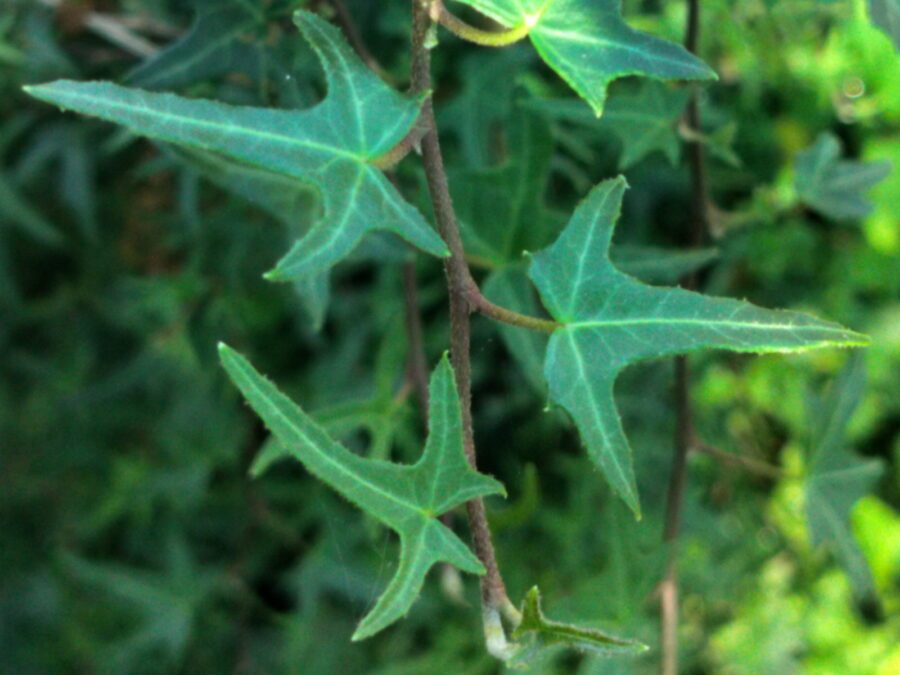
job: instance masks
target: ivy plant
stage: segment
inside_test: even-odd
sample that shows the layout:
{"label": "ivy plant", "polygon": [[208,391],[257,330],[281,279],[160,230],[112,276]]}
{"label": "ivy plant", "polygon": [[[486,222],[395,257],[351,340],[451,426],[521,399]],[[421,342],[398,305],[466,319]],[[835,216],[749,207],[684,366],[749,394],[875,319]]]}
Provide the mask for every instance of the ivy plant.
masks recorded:
{"label": "ivy plant", "polygon": [[[165,145],[167,156],[276,216],[296,240],[264,278],[294,284],[308,311],[311,327],[320,330],[329,314],[329,278],[335,267],[393,234],[374,259],[384,266],[404,265],[407,283],[406,342],[387,333],[388,346],[408,349],[408,385],[415,389],[428,437],[414,464],[391,461],[392,380],[402,373],[404,359],[390,359],[370,412],[374,443],[362,449],[340,442],[333,418],[292,401],[236,350],[222,344],[218,350],[225,371],[272,434],[252,468],[258,476],[275,460],[290,458],[399,539],[399,559],[392,577],[351,636],[354,641],[374,637],[409,614],[433,566],[479,575],[484,639],[488,653],[516,667],[559,647],[620,659],[647,650],[640,641],[544,616],[540,590],[532,586],[519,604],[510,599],[495,549],[486,498],[506,495],[503,484],[478,470],[472,396],[471,315],[478,312],[494,322],[535,395],[564,412],[587,451],[582,468],[608,484],[639,520],[643,513],[632,451],[614,391],[621,372],[639,362],[678,357],[679,432],[665,539],[677,538],[685,455],[697,441],[688,416],[686,354],[710,349],[759,354],[864,346],[869,339],[853,330],[802,312],[777,310],[701,292],[696,273],[717,256],[705,239],[716,213],[705,192],[703,155],[709,143],[701,128],[697,87],[717,76],[696,54],[697,2],[690,3],[688,41],[684,47],[631,27],[616,0],[414,0],[408,27],[411,40],[409,91],[398,90],[375,73],[363,49],[323,16],[304,8],[293,13],[293,22],[320,62],[325,96],[311,107],[289,109],[235,104],[159,92],[239,68],[263,67],[252,48],[265,39],[267,20],[287,17],[292,3],[205,3],[189,35],[132,71],[125,84],[61,80],[25,88],[29,95],[58,107],[111,122]],[[620,139],[622,171],[658,151],[674,166],[684,150],[692,170],[695,238],[684,251],[613,242],[628,184],[623,176],[610,176],[580,193],[581,201],[570,215],[549,204],[555,130],[561,118],[610,130]],[[505,160],[492,165],[490,124],[507,116],[481,110],[456,125],[470,167],[447,171],[434,107],[444,84],[432,80],[431,54],[440,53],[448,32],[475,46],[504,48],[527,39],[538,55],[582,100],[565,102],[524,90],[526,101],[511,114]],[[841,433],[859,385],[858,370],[850,370],[825,404],[805,486],[813,541],[833,540],[842,558],[857,560],[846,522],[848,509],[873,479],[874,470],[840,451]],[[797,192],[805,205],[833,218],[859,218],[868,210],[860,193],[885,176],[888,167],[841,162],[837,140],[825,135],[796,159]],[[415,265],[444,267],[446,287],[438,294],[449,308],[449,338],[428,382]],[[512,88],[506,76],[533,57],[520,50],[486,74],[468,66],[463,100],[478,106],[491,87]],[[54,245],[58,234],[14,194],[0,174],[0,201],[35,238]],[[141,606],[179,592],[123,577],[127,595]],[[673,672],[672,614],[663,608],[663,658],[668,672]],[[191,623],[211,581],[190,593],[190,606],[179,622]],[[890,3],[872,3],[873,15],[892,31]],[[668,603],[675,578],[672,557],[660,592]],[[418,199],[402,172],[419,177],[428,197]],[[613,80],[633,78],[632,87],[606,98]],[[146,639],[165,640],[161,627],[148,622]],[[464,508],[472,547],[466,543],[457,513]],[[97,577],[93,566],[73,560],[79,575]],[[855,476],[851,493],[844,493],[844,474]]]}

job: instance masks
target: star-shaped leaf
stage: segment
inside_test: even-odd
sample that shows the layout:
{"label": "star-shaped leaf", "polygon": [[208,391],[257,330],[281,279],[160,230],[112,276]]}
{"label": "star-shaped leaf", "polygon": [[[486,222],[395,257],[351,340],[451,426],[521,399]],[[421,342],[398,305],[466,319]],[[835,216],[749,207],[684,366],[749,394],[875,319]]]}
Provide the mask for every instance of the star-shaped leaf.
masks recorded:
{"label": "star-shaped leaf", "polygon": [[296,405],[254,369],[246,359],[226,346],[220,345],[222,363],[232,379],[281,444],[312,473],[351,502],[398,533],[401,548],[399,565],[394,577],[369,614],[362,620],[352,639],[358,640],[371,636],[405,615],[421,590],[427,572],[435,563],[446,562],[472,574],[484,574],[484,567],[465,544],[438,519],[440,515],[467,501],[480,496],[505,493],[502,484],[473,470],[464,456],[460,404],[451,366],[446,354],[432,376],[429,388],[429,435],[422,458],[415,465],[405,466],[379,460],[362,458],[335,441]]}
{"label": "star-shaped leaf", "polygon": [[621,0],[456,0],[474,8],[508,28],[527,27],[529,36],[535,48],[546,63],[560,75],[593,109],[596,115],[602,114],[608,83],[619,77],[637,75],[658,79],[686,79],[690,80],[714,78],[715,74],[708,66],[680,46],[630,28],[621,16]]}
{"label": "star-shaped leaf", "polygon": [[571,413],[590,454],[610,483],[636,513],[640,510],[630,451],[614,401],[613,388],[618,372],[636,361],[714,348],[743,352],[788,352],[827,346],[866,345],[866,338],[843,327],[799,313],[761,309],[743,301],[708,297],[681,289],[647,286],[617,270],[607,255],[626,184],[621,177],[598,184],[576,211],[564,232],[551,247],[535,255],[529,273],[552,317],[562,325],[552,334],[544,362],[551,399]]}
{"label": "star-shaped leaf", "polygon": [[810,422],[814,435],[805,486],[807,523],[813,545],[828,545],[846,571],[858,596],[863,597],[874,592],[874,586],[869,568],[853,536],[850,520],[851,511],[856,502],[869,492],[883,470],[879,461],[862,459],[846,449],[846,427],[863,393],[865,377],[864,358],[852,358],[833,385],[828,395],[814,407]]}
{"label": "star-shaped leaf", "polygon": [[426,252],[440,256],[448,255],[444,242],[371,162],[397,145],[411,129],[417,119],[423,99],[404,96],[389,88],[359,61],[336,28],[309,12],[297,11],[295,21],[320,58],[328,81],[328,96],[310,110],[292,111],[236,106],[126,88],[108,83],[84,83],[63,81],[27,88],[29,94],[57,105],[122,124],[134,132],[160,140],[214,152],[315,186],[320,192],[324,215],[266,277],[275,280],[294,280],[320,277],[355,248],[365,234],[378,229],[393,232]]}
{"label": "star-shaped leaf", "polygon": [[[462,228],[467,253],[473,261],[492,269],[483,284],[484,293],[492,301],[516,311],[533,316],[538,313],[538,304],[523,265],[523,251],[541,249],[550,244],[562,228],[566,216],[546,207],[544,197],[548,190],[554,150],[550,128],[542,116],[534,112],[527,103],[515,110],[510,122],[506,146],[510,149],[506,161],[495,167],[460,171],[452,174],[451,186]],[[684,275],[701,267],[715,257],[715,251],[673,251],[661,248],[627,245],[612,247],[612,259],[626,272],[648,282],[667,281],[675,282]],[[544,335],[507,326],[497,326],[506,347],[518,362],[530,384],[539,392],[544,392],[544,380],[541,369],[546,343]],[[593,126],[598,122],[587,113]]]}
{"label": "star-shaped leaf", "polygon": [[797,155],[795,184],[797,193],[804,204],[825,216],[839,220],[863,218],[871,212],[872,206],[865,197],[865,193],[890,173],[891,165],[889,161],[871,162],[860,162],[840,159],[841,151],[840,141],[832,134],[823,132],[818,138],[815,144]]}

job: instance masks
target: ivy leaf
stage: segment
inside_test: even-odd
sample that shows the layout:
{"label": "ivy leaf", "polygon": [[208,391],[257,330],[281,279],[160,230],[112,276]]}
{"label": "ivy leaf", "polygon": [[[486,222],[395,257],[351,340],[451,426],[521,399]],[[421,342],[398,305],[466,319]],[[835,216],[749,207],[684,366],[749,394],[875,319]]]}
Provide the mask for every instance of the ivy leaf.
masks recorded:
{"label": "ivy leaf", "polygon": [[651,246],[620,244],[611,247],[611,259],[618,269],[628,275],[649,283],[676,283],[685,276],[705,267],[719,256],[716,248],[707,248],[688,250],[675,250]]}
{"label": "ivy leaf", "polygon": [[610,242],[627,182],[621,177],[600,183],[579,206],[566,229],[551,247],[535,255],[529,273],[553,319],[563,325],[552,334],[545,359],[545,373],[552,400],[570,412],[591,455],[613,488],[639,516],[640,511],[630,449],[614,402],[613,389],[618,373],[632,362],[712,348],[744,352],[788,352],[827,346],[866,345],[866,338],[843,327],[796,312],[764,310],[745,302],[708,297],[681,289],[646,286],[618,270],[608,258]]}
{"label": "ivy leaf", "polygon": [[900,0],[868,0],[868,6],[871,22],[881,29],[892,41],[896,50],[900,50]]}
{"label": "ivy leaf", "polygon": [[45,218],[26,201],[21,196],[4,174],[0,171],[0,226],[4,227],[8,225],[17,227],[34,239],[48,246],[59,247],[64,241],[63,235]]}
{"label": "ivy leaf", "polygon": [[863,195],[890,173],[891,165],[889,161],[873,162],[859,162],[839,159],[841,152],[840,142],[832,133],[822,133],[813,146],[797,155],[795,187],[801,202],[825,216],[838,220],[863,218],[871,212],[872,206]]}
{"label": "ivy leaf", "polygon": [[811,416],[811,426],[815,431],[805,484],[807,524],[813,545],[828,545],[847,572],[856,593],[861,598],[875,596],[874,584],[868,565],[853,536],[850,518],[850,514],[855,503],[869,492],[883,470],[880,462],[860,458],[846,449],[846,427],[863,393],[865,381],[865,360],[859,356],[852,358],[833,385],[828,395],[816,405]]}
{"label": "ivy leaf", "polygon": [[171,666],[178,664],[192,636],[204,605],[221,582],[218,570],[204,569],[197,565],[183,540],[171,536],[165,543],[165,569],[153,571],[113,564],[100,564],[66,553],[60,555],[62,567],[80,582],[114,599],[134,616],[137,624],[127,638],[115,644],[109,657],[112,672],[130,672],[141,661],[146,662],[148,652],[163,650]]}
{"label": "ivy leaf", "polygon": [[240,106],[141,91],[106,83],[82,83],[65,81],[25,88],[31,95],[62,107],[119,123],[134,131],[159,140],[215,152],[254,166],[312,184],[321,192],[324,215],[266,277],[273,280],[288,281],[320,276],[348,255],[368,232],[378,230],[391,231],[426,252],[442,257],[448,254],[444,242],[371,162],[389,151],[407,135],[417,119],[423,98],[409,98],[391,90],[362,64],[334,27],[309,12],[297,11],[295,21],[320,58],[328,81],[329,95],[316,107],[298,112]]}
{"label": "ivy leaf", "polygon": [[526,27],[533,45],[545,62],[588,102],[598,117],[602,114],[608,85],[613,80],[624,76],[635,75],[665,80],[676,79],[698,80],[714,78],[715,74],[707,65],[680,46],[632,29],[626,24],[621,14],[621,0],[456,0],[470,6],[508,28]]}
{"label": "ivy leaf", "polygon": [[606,108],[603,122],[622,142],[622,153],[619,160],[619,169],[625,170],[653,152],[661,152],[673,166],[678,163],[681,142],[675,129],[691,93],[685,89],[673,90],[660,83],[645,81],[636,90],[624,92],[611,98]]}
{"label": "ivy leaf", "polygon": [[371,611],[359,625],[352,639],[360,640],[375,634],[405,615],[421,590],[427,572],[435,563],[448,562],[466,572],[483,575],[485,569],[467,546],[438,519],[440,515],[473,498],[494,494],[505,494],[502,484],[471,469],[464,455],[460,405],[451,367],[446,354],[432,376],[429,387],[429,435],[422,458],[414,465],[400,465],[380,460],[366,459],[354,454],[335,441],[296,405],[254,369],[246,359],[225,345],[220,345],[221,360],[231,378],[282,445],[312,473],[351,502],[398,533],[401,549],[399,565],[394,577]]}
{"label": "ivy leaf", "polygon": [[[214,184],[252,203],[283,224],[292,239],[300,236],[308,230],[314,221],[316,195],[307,185],[298,182],[293,178],[229,160],[217,154],[169,145],[171,152],[180,162],[194,170]],[[314,329],[319,330],[323,324],[330,295],[330,286],[327,272],[298,279],[294,284],[303,307],[311,320]]]}
{"label": "ivy leaf", "polygon": [[612,636],[598,630],[551,620],[545,617],[542,610],[540,590],[534,586],[527,594],[523,602],[521,623],[514,630],[512,636],[517,642],[518,650],[509,664],[514,667],[524,665],[541,651],[553,647],[561,647],[602,656],[636,655],[648,650],[647,646],[639,642]]}
{"label": "ivy leaf", "polygon": [[[239,38],[255,28],[259,30],[266,27],[266,17],[262,7],[237,0],[209,0],[200,3],[195,21],[189,32],[182,38],[133,70],[127,79],[131,85],[147,89],[175,88],[232,71],[236,68],[247,70],[249,66],[260,61],[256,46]],[[256,41],[263,42],[260,35]]]}
{"label": "ivy leaf", "polygon": [[673,89],[662,83],[646,80],[640,80],[632,86],[618,86],[614,87],[605,106],[604,114],[599,123],[595,117],[576,100],[564,98],[537,99],[527,103],[528,107],[551,119],[567,122],[591,132],[611,132],[621,142],[622,150],[619,160],[619,170],[626,170],[654,152],[661,152],[672,165],[678,164],[681,142],[677,128],[690,94],[686,89]]}

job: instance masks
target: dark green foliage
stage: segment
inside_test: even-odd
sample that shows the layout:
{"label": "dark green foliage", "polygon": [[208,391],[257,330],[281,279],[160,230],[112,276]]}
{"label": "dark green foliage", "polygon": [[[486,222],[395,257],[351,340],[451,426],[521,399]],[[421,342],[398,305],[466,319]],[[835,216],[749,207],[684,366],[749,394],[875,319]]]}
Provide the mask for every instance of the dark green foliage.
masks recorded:
{"label": "dark green foliage", "polygon": [[[447,288],[421,164],[415,152],[398,164],[390,184],[375,164],[415,123],[422,99],[409,95],[408,0],[343,0],[360,38],[383,69],[376,78],[345,43],[331,1],[151,0],[63,3],[5,0],[0,18],[0,673],[498,673],[506,668],[486,651],[476,578],[437,561],[479,574],[460,500],[506,488],[510,496],[486,501],[499,561],[521,623],[508,627],[510,665],[536,658],[526,673],[658,673],[660,650],[657,590],[669,552],[661,542],[675,423],[671,358],[632,362],[708,345],[754,351],[800,347],[803,336],[695,334],[658,325],[652,334],[593,326],[585,382],[545,363],[579,325],[546,336],[472,315],[473,396],[479,474],[462,463],[455,395],[447,362]],[[630,298],[615,310],[645,322],[648,297],[692,314],[725,308],[807,322],[816,343],[856,343],[859,336],[800,316],[820,316],[870,336],[870,348],[761,356],[706,351],[690,357],[697,442],[712,451],[691,453],[679,546],[682,672],[887,673],[896,664],[898,521],[898,236],[900,106],[895,1],[800,2],[703,0],[701,56],[720,77],[681,48],[684,1],[630,2],[463,0],[446,6],[482,28],[497,30],[477,9],[514,28],[523,10],[540,28],[522,43],[499,51],[466,44],[439,28],[434,52],[435,104],[452,190],[474,276],[489,299],[526,315],[579,324],[609,292]],[[65,96],[86,92],[136,101],[166,115],[183,105],[201,125],[223,111],[257,121],[284,120],[289,138],[315,140],[330,126],[339,161],[292,153],[212,135],[199,143],[184,125],[153,126],[143,113],[129,122],[152,142],[104,122],[67,114],[23,94],[24,86],[59,105],[130,120]],[[705,148],[713,217],[704,248],[689,249],[690,188],[682,113],[693,86],[700,90]],[[613,483],[644,515],[639,523],[584,453],[602,454],[578,412],[599,388],[629,479]],[[313,463],[307,447],[290,441],[302,427],[412,509],[386,509]],[[404,279],[415,272],[428,371],[435,368],[430,437],[411,379]],[[281,285],[261,278],[299,239],[333,231],[334,212],[353,214],[342,249],[323,245],[325,258],[304,260],[305,245],[279,266]],[[635,69],[615,50],[579,75],[577,44],[613,37],[638,40],[647,53]],[[547,296],[569,280],[579,251],[589,252],[587,286],[605,278],[573,315]],[[564,250],[585,207],[604,193],[616,193],[606,219],[584,220],[605,237]],[[404,214],[399,233],[436,255],[423,255],[384,230],[386,212]],[[249,409],[219,363],[219,340],[248,356],[224,351],[226,366],[266,424]],[[91,18],[100,15],[142,40],[124,43]],[[374,189],[358,201],[340,183],[355,176]],[[700,296],[668,289],[695,272]],[[280,424],[275,409],[287,410],[300,427]],[[249,365],[277,381],[283,397]]]}

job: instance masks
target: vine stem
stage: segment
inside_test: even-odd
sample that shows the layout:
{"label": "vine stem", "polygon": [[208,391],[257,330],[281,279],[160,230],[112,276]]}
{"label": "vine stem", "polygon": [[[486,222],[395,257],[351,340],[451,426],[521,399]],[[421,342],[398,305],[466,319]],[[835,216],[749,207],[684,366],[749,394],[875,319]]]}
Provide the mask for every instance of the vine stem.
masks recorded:
{"label": "vine stem", "polygon": [[513,28],[497,31],[487,31],[473,26],[460,19],[447,10],[442,0],[432,0],[430,4],[429,15],[432,21],[441,25],[458,37],[472,43],[488,47],[503,47],[511,45],[526,38],[533,24],[527,22]]}
{"label": "vine stem", "polygon": [[[678,675],[678,653],[679,595],[677,561],[677,542],[681,529],[682,510],[687,479],[687,459],[694,440],[693,416],[690,394],[690,365],[687,357],[682,356],[675,359],[675,402],[677,415],[673,461],[668,487],[663,538],[668,549],[665,573],[660,589],[662,675]],[[691,204],[689,245],[694,248],[701,246],[708,228],[709,202],[706,169],[702,144],[695,138],[687,143],[688,157],[691,181]],[[693,54],[698,52],[700,33],[700,11],[699,0],[687,0],[688,15],[685,36],[685,48]],[[693,87],[686,114],[687,127],[695,131],[700,129],[700,114],[697,88]],[[682,283],[687,289],[697,288],[697,275],[692,273]]]}
{"label": "vine stem", "polygon": [[[423,107],[420,121],[425,131],[422,141],[422,157],[433,208],[439,231],[451,252],[444,264],[450,299],[450,352],[461,403],[465,455],[470,465],[476,468],[476,451],[474,441],[471,405],[470,316],[469,292],[472,281],[466,262],[460,231],[452,203],[435,120],[432,100],[429,96]],[[486,613],[495,614],[510,602],[497,562],[483,499],[477,498],[467,502],[466,507],[476,553],[486,570],[481,582],[482,604]],[[412,0],[412,67],[411,88],[415,93],[431,91],[431,55],[427,45],[428,33],[431,26],[430,4],[421,0]]]}

